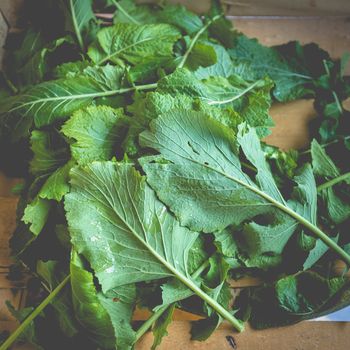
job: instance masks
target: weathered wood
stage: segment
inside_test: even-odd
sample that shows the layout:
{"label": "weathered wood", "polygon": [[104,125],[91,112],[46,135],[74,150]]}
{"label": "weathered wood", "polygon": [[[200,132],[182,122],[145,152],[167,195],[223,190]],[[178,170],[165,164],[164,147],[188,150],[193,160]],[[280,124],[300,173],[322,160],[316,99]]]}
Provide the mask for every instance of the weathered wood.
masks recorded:
{"label": "weathered wood", "polygon": [[13,186],[22,181],[21,179],[11,178],[6,177],[3,173],[0,172],[0,197],[15,197],[15,196],[12,192],[12,190]]}
{"label": "weathered wood", "polygon": [[7,24],[4,16],[0,10],[0,67],[2,66],[3,54],[3,46],[5,45],[6,37],[8,29],[8,25]]}
{"label": "weathered wood", "polygon": [[[345,52],[350,50],[350,21],[345,18],[321,18],[299,19],[292,18],[288,19],[283,18],[271,19],[265,18],[245,19],[234,19],[234,24],[235,28],[243,32],[250,37],[256,37],[263,44],[269,46],[277,45],[285,43],[289,41],[297,40],[304,44],[313,42],[317,43],[320,47],[329,52],[332,57],[337,58],[341,57]],[[347,71],[350,75],[350,64]]]}
{"label": "weathered wood", "polygon": [[9,239],[10,235],[15,228],[16,214],[17,198],[10,198],[0,197],[0,268],[7,268],[11,263],[9,245]]}
{"label": "weathered wood", "polygon": [[[232,331],[232,327],[227,324],[222,325],[209,339],[204,342],[196,342],[190,340],[190,322],[177,322],[172,323],[169,327],[169,335],[163,339],[163,341],[157,350],[185,350],[189,349],[193,350],[197,349],[206,350],[231,350],[236,348],[238,350],[277,350],[281,349],[306,350],[327,350],[331,349],[338,350],[344,350],[348,349],[348,337],[350,330],[350,323],[324,322],[303,322],[289,327],[255,331],[248,327],[245,331],[239,334]],[[136,347],[137,350],[149,350],[153,341],[153,337],[150,332],[144,336]],[[230,346],[227,337],[233,337],[236,347]]]}
{"label": "weathered wood", "polygon": [[[237,16],[318,16],[346,16],[350,15],[350,2],[347,0],[335,0],[331,1],[325,0],[293,0],[295,1],[286,0],[221,0],[221,3],[227,6],[227,14]],[[189,0],[172,0],[173,3],[182,3],[198,12],[206,12],[210,5],[210,0],[193,1]]]}
{"label": "weathered wood", "polygon": [[244,16],[345,16],[350,15],[350,2],[347,0],[337,0],[333,1],[325,0],[263,0],[265,1],[257,0],[222,0],[222,3],[229,5],[228,14]]}

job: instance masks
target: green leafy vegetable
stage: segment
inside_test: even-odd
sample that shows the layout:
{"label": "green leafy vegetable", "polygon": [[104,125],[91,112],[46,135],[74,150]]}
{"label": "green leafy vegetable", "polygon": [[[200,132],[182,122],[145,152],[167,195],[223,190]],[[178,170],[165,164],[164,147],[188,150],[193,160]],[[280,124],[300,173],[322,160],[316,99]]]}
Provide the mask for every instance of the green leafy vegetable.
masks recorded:
{"label": "green leafy vegetable", "polygon": [[[152,280],[167,277],[174,277],[184,284],[240,330],[242,325],[219,304],[207,294],[201,290],[188,274],[187,267],[188,251],[198,234],[180,226],[176,220],[166,211],[166,207],[157,200],[153,191],[146,185],[145,181],[130,165],[107,162],[103,163],[96,162],[83,169],[76,169],[72,174],[72,190],[66,197],[65,206],[73,244],[89,261],[97,276],[104,292],[131,283]],[[108,247],[109,255],[104,255],[105,247]],[[118,194],[115,198],[112,194],[114,193]],[[95,210],[98,205],[99,211]]]}
{"label": "green leafy vegetable", "polygon": [[[24,32],[10,35],[4,69],[0,76],[0,120],[1,150],[1,169],[26,179],[13,193],[20,194],[17,211],[17,226],[10,242],[12,253],[31,275],[27,303],[29,307],[19,311],[9,306],[10,312],[23,323],[0,347],[5,350],[17,341],[27,341],[42,349],[133,349],[149,329],[154,335],[153,350],[160,346],[177,308],[202,317],[192,323],[191,338],[196,341],[206,340],[224,320],[241,332],[247,320],[256,328],[286,325],[333,311],[350,304],[349,283],[330,268],[339,257],[350,266],[348,225],[350,221],[350,167],[344,154],[350,150],[348,112],[343,103],[350,94],[350,78],[344,75],[348,56],[336,61],[315,44],[302,45],[297,41],[269,48],[237,31],[225,16],[219,1],[213,0],[209,12],[199,15],[177,4],[135,2],[131,0],[40,0],[29,3],[23,13]],[[264,143],[274,124],[269,111],[275,101],[283,102],[312,97],[318,117],[312,122],[310,133],[314,138],[308,150],[282,150]],[[258,286],[244,288],[238,296],[230,290],[230,279],[247,278],[263,282]],[[134,322],[134,310],[141,307],[149,309],[151,316],[143,322]]]}

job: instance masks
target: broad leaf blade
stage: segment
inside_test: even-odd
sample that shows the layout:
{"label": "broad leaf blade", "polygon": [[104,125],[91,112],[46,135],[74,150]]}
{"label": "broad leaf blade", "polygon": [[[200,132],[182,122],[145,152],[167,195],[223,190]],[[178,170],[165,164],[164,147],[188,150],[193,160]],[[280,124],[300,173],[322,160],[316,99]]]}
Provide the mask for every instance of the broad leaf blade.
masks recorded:
{"label": "broad leaf blade", "polygon": [[0,104],[0,114],[9,113],[19,113],[24,118],[28,118],[33,119],[36,126],[40,127],[48,125],[57,120],[66,118],[74,111],[90,104],[98,96],[104,95],[105,89],[91,79],[86,77],[77,77],[73,79],[63,79],[46,82],[36,85],[20,95],[12,97],[6,100],[4,104]]}
{"label": "broad leaf blade", "polygon": [[174,275],[174,271],[183,276],[187,276],[186,263],[188,251],[198,234],[181,227],[156,198],[154,192],[146,185],[145,180],[130,165],[107,162],[96,162],[82,169],[77,168],[72,170],[72,191],[66,196],[65,205],[73,244],[80,253],[87,257],[95,271],[104,291],[123,285],[135,282],[152,280]]}
{"label": "broad leaf blade", "polygon": [[[163,156],[142,160],[142,166],[147,175],[147,180],[156,191],[160,199],[167,204],[180,220],[182,224],[191,227],[196,230],[208,232],[222,230],[231,224],[237,225],[246,220],[251,219],[255,216],[271,211],[273,205],[256,193],[257,187],[247,174],[242,171],[237,152],[237,145],[234,134],[229,128],[199,112],[180,110],[173,110],[151,122],[151,131],[146,131],[141,134],[140,141],[142,145],[153,148],[161,152]],[[271,182],[269,194],[280,198],[279,192]],[[159,162],[163,157],[171,162]],[[273,176],[266,174],[267,178]],[[220,212],[216,208],[220,206]]]}

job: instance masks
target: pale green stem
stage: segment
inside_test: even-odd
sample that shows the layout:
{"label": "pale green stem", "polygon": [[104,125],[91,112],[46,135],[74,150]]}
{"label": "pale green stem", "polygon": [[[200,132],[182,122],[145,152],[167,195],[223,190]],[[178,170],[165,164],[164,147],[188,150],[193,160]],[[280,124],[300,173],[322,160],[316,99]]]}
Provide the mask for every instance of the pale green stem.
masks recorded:
{"label": "pale green stem", "polygon": [[167,309],[168,309],[169,305],[164,305],[151,315],[140,327],[137,331],[135,335],[135,338],[133,344],[137,344],[136,343],[152,326],[162,315]]}
{"label": "pale green stem", "polygon": [[316,226],[284,204],[276,200],[272,197],[263,191],[254,186],[248,185],[248,184],[217,169],[211,167],[207,165],[204,165],[208,168],[219,173],[237,183],[247,188],[269,202],[273,205],[293,218],[309,230],[316,236],[323,241],[326,245],[332,249],[350,266],[350,256],[336,243],[321,230]]}
{"label": "pale green stem", "polygon": [[69,274],[41,303],[20,325],[7,339],[0,347],[0,350],[6,350],[15,342],[18,337],[30,324],[45,308],[46,306],[52,302],[52,301],[59,293],[65,286],[68,282],[70,278]]}
{"label": "pale green stem", "polygon": [[328,188],[333,186],[349,178],[350,178],[350,172],[343,174],[333,179],[318,186],[317,189],[319,191],[321,191]]}
{"label": "pale green stem", "polygon": [[200,29],[192,39],[190,44],[181,61],[179,65],[178,64],[178,68],[180,68],[184,67],[189,55],[193,49],[194,46],[200,37],[208,28],[211,24],[223,16],[222,14],[214,17],[210,20],[209,20],[207,24]]}
{"label": "pale green stem", "polygon": [[338,97],[336,93],[334,92],[336,91],[332,91],[333,96],[335,100],[338,110],[341,114],[343,113],[343,109],[340,102]]}
{"label": "pale green stem", "polygon": [[[334,140],[324,144],[320,144],[321,147],[324,148],[328,147],[329,146],[337,143],[343,140],[349,140],[350,138],[350,136],[346,136],[346,137],[339,139]],[[300,155],[305,155],[311,153],[311,149],[308,149],[308,150],[301,152],[300,151]]]}
{"label": "pale green stem", "polygon": [[[134,344],[143,336],[162,315],[171,305],[164,305],[151,315],[141,326],[137,331],[135,337]],[[209,266],[209,260],[207,260],[191,275],[192,279],[195,279],[200,276],[203,271]]]}
{"label": "pale green stem", "polygon": [[112,0],[113,4],[117,7],[118,10],[124,14],[124,16],[125,16],[133,23],[137,25],[138,25],[142,24],[139,22],[128,13],[116,0]]}
{"label": "pale green stem", "polygon": [[73,2],[74,1],[70,0],[70,5],[72,16],[73,25],[74,27],[78,42],[81,49],[83,50],[85,49],[83,41],[79,28],[76,18],[75,11],[74,7]]}
{"label": "pale green stem", "polygon": [[153,89],[157,88],[157,82],[152,84],[148,84],[135,86],[128,88],[117,89],[117,90],[104,91],[96,93],[90,93],[78,95],[62,96],[43,98],[37,100],[24,103],[17,106],[13,108],[8,111],[10,113],[19,110],[28,105],[33,105],[44,102],[51,101],[71,100],[75,99],[91,97],[92,98],[104,97],[127,93],[127,92],[147,90]]}
{"label": "pale green stem", "polygon": [[208,104],[211,105],[220,105],[230,103],[240,98],[250,91],[260,83],[261,81],[258,80],[240,93],[236,95],[235,95],[229,99],[225,100],[209,101]]}

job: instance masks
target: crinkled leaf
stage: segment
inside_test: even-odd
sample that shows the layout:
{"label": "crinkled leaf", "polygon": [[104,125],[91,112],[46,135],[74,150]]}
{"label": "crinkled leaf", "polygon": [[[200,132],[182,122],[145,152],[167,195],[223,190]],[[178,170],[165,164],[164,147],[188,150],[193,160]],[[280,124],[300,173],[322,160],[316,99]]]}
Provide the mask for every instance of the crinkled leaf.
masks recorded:
{"label": "crinkled leaf", "polygon": [[282,260],[282,253],[289,239],[295,231],[297,224],[293,219],[285,216],[281,216],[277,214],[272,217],[267,224],[263,225],[255,222],[251,222],[244,225],[241,232],[237,235],[237,238],[239,250],[245,254],[247,258],[243,259],[246,266],[249,267],[256,267],[266,269],[279,265]]}
{"label": "crinkled leaf", "polygon": [[272,84],[270,80],[261,80],[254,82],[248,82],[235,75],[225,78],[221,76],[213,76],[203,80],[197,79],[194,74],[185,69],[177,69],[174,73],[164,78],[159,81],[157,91],[161,93],[167,93],[174,96],[178,94],[188,95],[194,98],[198,98],[204,103],[210,106],[227,107],[232,107],[248,124],[257,128],[258,133],[261,137],[266,136],[270,133],[269,128],[274,125],[269,114],[269,110],[271,102],[270,91]]}
{"label": "crinkled leaf", "polygon": [[110,0],[111,4],[116,6],[117,11],[115,12],[113,20],[115,24],[120,23],[136,24],[137,25],[156,23],[157,21],[157,13],[156,9],[152,6],[147,6],[147,4],[137,4],[132,0],[122,0],[118,1],[118,5],[116,5],[114,0]]}
{"label": "crinkled leaf", "polygon": [[115,154],[116,147],[117,143],[121,141],[121,137],[124,121],[123,122],[124,115],[122,109],[115,109],[105,106],[92,106],[84,109],[76,111],[68,121],[63,125],[62,130],[63,134],[73,140],[70,146],[72,155],[79,164],[86,164],[95,160],[110,160]]}
{"label": "crinkled leaf", "polygon": [[56,79],[73,78],[82,74],[85,69],[85,68],[89,67],[90,63],[89,61],[85,60],[81,61],[77,61],[64,63],[59,65],[54,69],[53,74],[54,78]]}
{"label": "crinkled leaf", "polygon": [[97,41],[94,45],[90,46],[88,53],[90,57],[97,65],[109,61],[117,64],[121,59],[133,64],[137,64],[147,61],[166,59],[173,56],[173,45],[180,36],[178,31],[175,27],[165,24],[149,24],[140,26],[133,24],[119,23],[111,27],[100,30],[97,36]]}
{"label": "crinkled leaf", "polygon": [[84,75],[91,78],[102,86],[107,89],[114,90],[120,88],[122,82],[124,77],[125,71],[124,69],[119,67],[108,64],[102,67],[94,66],[89,66],[84,69],[83,72]]}

